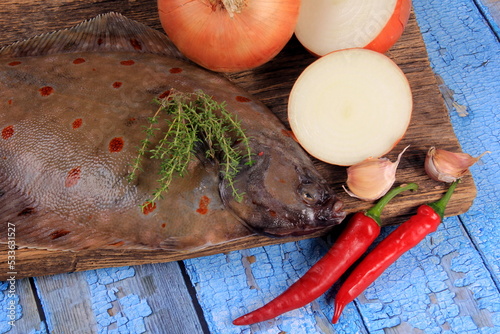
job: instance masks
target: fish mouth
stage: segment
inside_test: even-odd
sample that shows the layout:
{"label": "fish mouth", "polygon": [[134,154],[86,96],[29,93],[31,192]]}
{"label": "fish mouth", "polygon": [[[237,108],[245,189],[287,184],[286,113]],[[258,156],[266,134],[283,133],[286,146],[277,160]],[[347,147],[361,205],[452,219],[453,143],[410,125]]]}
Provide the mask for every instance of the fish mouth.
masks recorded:
{"label": "fish mouth", "polygon": [[333,226],[340,224],[346,216],[346,212],[343,209],[344,203],[338,199],[332,198],[325,205],[320,208],[315,210],[313,219],[304,219],[303,215],[299,218],[293,219],[285,219],[277,219],[267,228],[262,229],[259,233],[273,237],[284,237],[303,236],[327,229]]}

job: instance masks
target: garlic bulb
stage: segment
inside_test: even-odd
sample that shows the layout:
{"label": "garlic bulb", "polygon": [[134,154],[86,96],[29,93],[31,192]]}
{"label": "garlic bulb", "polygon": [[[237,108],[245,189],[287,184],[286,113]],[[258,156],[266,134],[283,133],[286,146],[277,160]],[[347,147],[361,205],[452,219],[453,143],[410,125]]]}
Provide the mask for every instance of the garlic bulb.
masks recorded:
{"label": "garlic bulb", "polygon": [[430,177],[434,180],[449,183],[453,182],[463,176],[471,166],[477,162],[483,155],[491,152],[487,151],[475,158],[466,153],[455,153],[441,149],[436,149],[435,147],[431,147],[427,153],[425,163],[425,170],[429,177]]}
{"label": "garlic bulb", "polygon": [[346,182],[348,189],[343,185],[344,190],[351,196],[366,201],[373,201],[379,199],[390,190],[396,179],[395,174],[402,155],[409,146],[407,146],[398,156],[396,162],[392,162],[386,158],[368,158],[361,162],[351,166],[347,170],[347,180]]}

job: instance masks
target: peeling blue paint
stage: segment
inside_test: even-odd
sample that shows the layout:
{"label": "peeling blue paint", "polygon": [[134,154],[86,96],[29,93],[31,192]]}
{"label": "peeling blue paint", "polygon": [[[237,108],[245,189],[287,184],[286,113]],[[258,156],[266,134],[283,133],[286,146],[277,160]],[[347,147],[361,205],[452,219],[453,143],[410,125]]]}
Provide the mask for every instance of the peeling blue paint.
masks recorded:
{"label": "peeling blue paint", "polygon": [[46,326],[44,322],[40,322],[39,327],[41,329],[35,329],[31,330],[28,334],[49,334],[49,332],[47,330]]}
{"label": "peeling blue paint", "polygon": [[[118,297],[119,290],[115,287],[107,287],[111,284],[135,275],[135,270],[131,267],[123,267],[119,268],[108,268],[96,270],[91,270],[86,272],[86,278],[90,288],[91,296],[92,306],[98,325],[98,334],[138,334],[146,332],[144,318],[152,314],[152,310],[145,299],[141,299],[138,295],[130,294],[122,297]],[[113,304],[117,302],[117,306]]]}
{"label": "peeling blue paint", "polygon": [[[16,292],[15,287],[16,281],[5,281],[0,283],[0,333],[5,333],[9,331],[14,326],[16,321],[22,317],[23,311],[20,301],[19,296]],[[11,284],[13,284],[13,291],[11,288]]]}

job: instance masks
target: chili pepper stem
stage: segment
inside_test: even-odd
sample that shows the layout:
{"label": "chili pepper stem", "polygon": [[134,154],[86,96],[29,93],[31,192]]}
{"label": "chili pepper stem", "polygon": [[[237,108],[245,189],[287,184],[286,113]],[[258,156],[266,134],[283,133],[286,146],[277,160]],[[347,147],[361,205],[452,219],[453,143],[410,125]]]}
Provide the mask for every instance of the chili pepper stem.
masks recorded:
{"label": "chili pepper stem", "polygon": [[449,201],[456,187],[460,181],[458,178],[457,180],[452,183],[447,191],[443,197],[437,201],[436,202],[428,203],[427,205],[431,207],[441,218],[441,220],[444,216],[444,212]]}
{"label": "chili pepper stem", "polygon": [[407,190],[414,190],[418,189],[418,185],[415,183],[410,183],[406,185],[402,185],[399,187],[395,188],[390,191],[379,200],[375,205],[365,212],[365,215],[375,220],[380,227],[381,224],[381,218],[380,218],[382,211],[386,205],[391,200],[400,193]]}

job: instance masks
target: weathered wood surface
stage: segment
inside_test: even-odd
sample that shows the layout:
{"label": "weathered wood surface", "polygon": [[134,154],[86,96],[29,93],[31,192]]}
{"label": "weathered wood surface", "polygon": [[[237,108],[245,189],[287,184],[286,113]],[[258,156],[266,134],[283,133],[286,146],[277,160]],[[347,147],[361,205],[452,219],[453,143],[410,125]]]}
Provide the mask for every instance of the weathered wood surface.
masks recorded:
{"label": "weathered wood surface", "polygon": [[[461,150],[452,128],[433,73],[429,65],[426,50],[413,14],[404,35],[388,54],[402,69],[408,77],[414,97],[414,111],[411,123],[405,138],[386,156],[394,160],[403,147],[411,145],[401,160],[397,174],[397,183],[417,182],[420,190],[412,194],[405,194],[388,205],[383,216],[385,224],[396,224],[413,212],[418,205],[438,199],[445,189],[445,185],[431,180],[426,176],[423,166],[426,151],[432,146],[457,151]],[[0,27],[4,33],[0,36],[0,45],[4,45],[39,34],[69,27],[99,14],[114,10],[157,29],[161,29],[156,12],[156,2],[151,0],[93,2],[83,1],[21,1],[9,0],[0,7]],[[105,267],[171,261],[219,253],[227,251],[300,239],[274,239],[253,235],[249,232],[247,237],[189,253],[176,252],[115,250],[93,250],[77,252],[66,252],[29,249],[19,249],[16,253],[16,270],[18,277],[38,276],[63,272],[79,271]],[[261,100],[287,125],[286,108],[288,94],[295,80],[304,68],[315,59],[293,38],[285,49],[272,61],[254,70],[230,75],[231,80],[249,91]],[[346,179],[345,168],[316,162],[318,168],[345,202],[346,211],[354,212],[368,208],[371,204],[351,198],[341,189]],[[456,215],[467,211],[477,194],[472,177],[469,173],[460,185],[446,211],[446,215]],[[4,262],[0,266],[0,279],[7,268]],[[0,245],[0,255],[7,251],[6,245]],[[304,238],[314,237],[327,233],[324,231]]]}
{"label": "weathered wood surface", "polygon": [[[190,305],[191,301],[181,284],[171,283],[171,275],[178,276],[177,262],[161,264],[93,270],[86,272],[17,280],[15,301],[17,306],[15,326],[9,326],[6,318],[7,285],[0,284],[0,333],[19,334],[76,333],[84,321],[96,323],[96,328],[85,333],[154,333],[268,334],[285,333],[301,334],[320,333],[377,333],[422,333],[471,334],[500,332],[500,243],[499,177],[500,163],[500,124],[498,120],[500,104],[500,36],[491,28],[500,18],[483,11],[480,1],[464,0],[414,0],[416,16],[423,33],[433,68],[443,80],[443,88],[456,134],[465,152],[479,154],[486,150],[493,151],[471,169],[478,188],[478,195],[469,211],[457,217],[447,218],[439,229],[398,261],[359,298],[347,308],[338,325],[332,326],[329,322],[333,311],[331,303],[336,287],[308,306],[260,325],[239,328],[230,324],[232,318],[271,299],[305,272],[326,250],[330,243],[320,238],[237,251],[184,261],[190,279],[203,313],[198,315],[181,306],[178,314],[185,320],[180,323],[164,316],[163,309],[174,312],[179,306],[169,304],[180,302]],[[60,299],[66,308],[57,305],[58,295],[41,286],[56,286],[43,280],[59,280],[58,289],[64,289],[73,282],[68,276],[76,277],[89,286],[83,292],[93,289],[100,292],[90,299],[93,312],[87,312],[89,319],[77,319],[78,312]],[[113,296],[126,297],[140,306],[129,312],[129,322],[98,322],[106,313],[116,315],[116,305],[106,304],[106,299]],[[63,316],[54,314],[53,306],[74,320],[63,325],[55,322]],[[90,296],[73,294],[74,304]],[[196,323],[205,323],[196,331],[188,322]],[[468,116],[459,116],[458,111],[467,110]],[[37,307],[35,298],[40,298],[42,304]],[[171,285],[170,293],[161,293]],[[156,290],[150,288],[156,285],[161,287]],[[29,281],[36,282],[32,289]],[[493,0],[484,3],[500,3]],[[386,227],[384,235],[391,230]]]}

